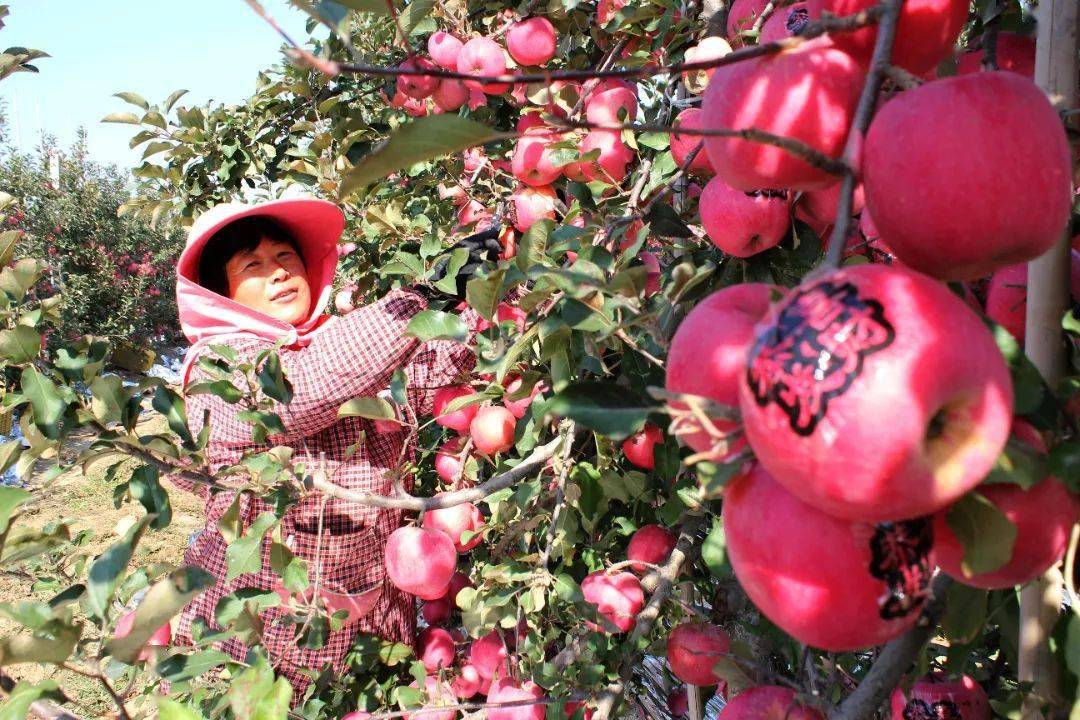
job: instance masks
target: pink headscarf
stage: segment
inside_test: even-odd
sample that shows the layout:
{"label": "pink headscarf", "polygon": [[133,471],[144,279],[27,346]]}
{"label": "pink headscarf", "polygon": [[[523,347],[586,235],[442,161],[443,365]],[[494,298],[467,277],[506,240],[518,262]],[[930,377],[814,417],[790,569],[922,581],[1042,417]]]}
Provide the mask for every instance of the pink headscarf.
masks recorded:
{"label": "pink headscarf", "polygon": [[[257,204],[228,203],[216,206],[199,216],[190,229],[186,245],[178,261],[176,293],[181,327],[191,344],[181,370],[182,383],[186,384],[190,367],[200,350],[210,343],[219,342],[229,336],[255,336],[291,347],[303,347],[311,341],[311,337],[329,316],[324,313],[331,297],[333,280],[338,260],[337,243],[344,229],[344,214],[335,204],[312,197],[271,201]],[[261,215],[274,219],[288,230],[297,243],[306,266],[313,302],[310,316],[298,326],[282,322],[212,291],[199,284],[198,272],[199,258],[209,239],[218,231],[237,219]]]}

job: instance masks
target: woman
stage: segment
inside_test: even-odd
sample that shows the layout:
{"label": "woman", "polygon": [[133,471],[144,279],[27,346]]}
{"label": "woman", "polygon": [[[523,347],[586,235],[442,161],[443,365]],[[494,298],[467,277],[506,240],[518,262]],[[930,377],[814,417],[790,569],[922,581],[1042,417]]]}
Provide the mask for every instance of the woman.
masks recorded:
{"label": "woman", "polygon": [[[404,333],[411,318],[427,306],[426,291],[398,290],[341,318],[325,315],[338,258],[337,243],[344,226],[343,214],[333,203],[305,198],[250,205],[219,205],[195,220],[178,264],[177,294],[181,326],[191,343],[182,374],[185,386],[208,377],[197,364],[199,358],[215,356],[212,346],[225,344],[247,359],[281,342],[280,361],[295,394],[291,404],[275,408],[286,429],[261,446],[252,441],[252,425],[237,419],[238,407],[209,393],[187,396],[188,422],[197,434],[208,416],[210,428],[206,457],[212,468],[238,463],[245,454],[279,444],[292,447],[294,460],[310,467],[323,463],[326,474],[345,488],[388,494],[392,491],[391,473],[413,450],[403,430],[379,433],[368,419],[336,417],[339,406],[350,398],[375,396],[388,387],[393,372],[402,367],[408,380],[409,413],[429,415],[435,389],[458,381],[476,362],[466,345],[443,340],[422,344]],[[324,599],[331,608],[348,610],[346,626],[330,635],[319,650],[297,647],[295,626],[283,620],[284,608],[263,612],[263,641],[272,662],[299,692],[327,662],[340,672],[343,658],[358,632],[372,632],[386,639],[413,643],[416,613],[412,597],[397,590],[385,578],[383,560],[385,538],[402,523],[402,511],[370,508],[311,492],[281,519],[279,538],[308,564],[309,579],[318,576]],[[245,587],[289,596],[271,570],[266,537],[261,571],[226,580],[226,541],[217,526],[235,498],[234,492],[207,493],[206,524],[184,559],[211,572],[218,582],[183,611],[176,637],[190,643],[196,619],[216,630],[215,609],[221,597]],[[471,269],[498,252],[493,232],[458,243],[470,251]],[[238,504],[244,529],[271,506],[245,493]],[[242,660],[247,649],[235,638],[223,643],[223,650]],[[478,318],[467,310],[465,320],[474,329]]]}

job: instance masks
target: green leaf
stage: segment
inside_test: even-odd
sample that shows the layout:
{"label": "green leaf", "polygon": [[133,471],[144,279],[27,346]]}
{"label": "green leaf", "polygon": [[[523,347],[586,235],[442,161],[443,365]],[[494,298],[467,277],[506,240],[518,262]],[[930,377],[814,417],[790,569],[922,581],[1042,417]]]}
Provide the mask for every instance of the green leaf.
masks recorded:
{"label": "green leaf", "polygon": [[0,266],[6,266],[12,262],[18,241],[23,237],[22,231],[5,231],[0,234]]}
{"label": "green leaf", "polygon": [[122,379],[115,375],[99,375],[93,379],[90,385],[90,390],[92,394],[91,409],[96,419],[103,424],[121,420],[123,412],[129,398],[123,387]]}
{"label": "green leaf", "polygon": [[204,716],[195,710],[179,703],[166,697],[158,696],[155,699],[158,720],[205,720]]}
{"label": "green leaf", "polygon": [[178,569],[152,586],[136,609],[130,632],[122,638],[114,637],[105,644],[105,651],[120,662],[133,663],[146,643],[156,631],[167,623],[201,592],[214,584],[214,576],[201,568],[190,566]]}
{"label": "green leaf", "polygon": [[113,545],[95,559],[89,568],[85,601],[91,613],[103,621],[106,617],[114,594],[131,559],[138,541],[153,517],[148,515],[140,519],[132,526],[121,540]]}
{"label": "green leaf", "polygon": [[177,393],[163,386],[159,386],[156,390],[152,402],[152,408],[165,417],[169,427],[182,441],[186,447],[193,447],[194,441],[187,424],[185,405],[184,399]]}
{"label": "green leaf", "polygon": [[233,679],[228,695],[229,704],[234,716],[238,720],[284,720],[287,716],[292,693],[291,684],[284,678],[274,678],[274,673],[264,658],[259,657],[256,662]]}
{"label": "green leaf", "polygon": [[23,663],[43,663],[60,664],[68,660],[81,636],[82,625],[59,625],[52,628],[48,634],[26,634],[10,635],[0,638],[0,667]]}
{"label": "green leaf", "polygon": [[953,505],[946,517],[947,523],[964,549],[964,555],[961,565],[962,570],[966,576],[991,572],[1000,568],[1010,560],[1018,528],[992,503],[978,492],[970,492]]}
{"label": "green leaf", "polygon": [[141,124],[140,118],[135,114],[128,112],[114,112],[105,116],[100,122],[107,123],[113,123],[132,124],[137,125]]}
{"label": "green leaf", "polygon": [[151,527],[159,530],[169,526],[171,519],[171,508],[168,494],[159,481],[159,472],[157,467],[153,465],[142,465],[133,472],[128,484],[130,495],[144,507],[147,513],[154,516]]}
{"label": "green leaf", "polygon": [[430,17],[435,4],[434,0],[410,0],[406,6],[398,13],[398,18],[402,28],[406,35],[412,35],[419,27],[424,20]]}
{"label": "green leaf", "polygon": [[504,293],[505,269],[500,269],[491,272],[483,277],[476,277],[468,281],[466,288],[466,303],[485,319],[490,320],[494,318],[497,307]]}
{"label": "green leaf", "polygon": [[548,219],[542,219],[532,224],[519,241],[517,253],[514,259],[517,266],[523,273],[527,273],[532,266],[544,264],[546,260],[547,244],[552,231],[555,226],[555,222]]}
{"label": "green leaf", "polygon": [[406,331],[407,335],[418,338],[422,342],[428,342],[434,340],[452,340],[464,343],[468,336],[468,328],[459,315],[433,310],[424,310],[415,315],[408,324]]}
{"label": "green leaf", "polygon": [[[332,0],[338,4],[357,11],[368,12],[386,15],[389,15],[389,3],[385,0]],[[400,5],[400,3],[395,3],[395,5]]]}
{"label": "green leaf", "polygon": [[338,195],[343,199],[374,182],[419,162],[458,152],[474,146],[510,137],[512,134],[497,131],[467,118],[452,114],[443,114],[422,117],[402,126],[380,147],[360,160],[343,178]]}
{"label": "green leaf", "polygon": [[611,383],[588,381],[570,384],[546,402],[546,411],[557,416],[569,418],[601,434],[620,440],[630,436],[642,428],[648,415],[658,407],[629,388]]}
{"label": "green leaf", "polygon": [[168,657],[157,664],[155,668],[156,673],[169,682],[182,682],[199,676],[229,661],[231,656],[216,650],[209,650],[187,654],[175,654]]}
{"label": "green leaf", "polygon": [[41,346],[41,335],[31,327],[24,325],[18,325],[11,329],[0,331],[0,356],[13,364],[23,364],[31,362],[38,357]]}
{"label": "green leaf", "polygon": [[1049,472],[1067,484],[1074,493],[1080,494],[1080,440],[1075,438],[1061,443],[1050,450],[1048,466]]}
{"label": "green leaf", "polygon": [[1038,370],[1025,355],[1018,341],[1003,327],[987,320],[991,327],[995,341],[1009,366],[1014,388],[1014,415],[1026,415],[1038,409],[1047,391],[1046,385]]}
{"label": "green leaf", "polygon": [[62,397],[59,389],[53,381],[32,367],[27,367],[22,370],[21,381],[21,392],[31,404],[33,422],[37,427],[47,438],[55,440],[60,438],[60,421],[67,407],[67,403]]}
{"label": "green leaf", "polygon": [[133,92],[122,92],[112,95],[115,97],[122,99],[129,103],[140,107],[144,110],[149,110],[150,104],[140,95]]}
{"label": "green leaf", "polygon": [[455,295],[457,292],[458,273],[467,262],[469,257],[468,252],[465,248],[457,248],[451,254],[446,266],[445,273],[441,280],[434,283],[434,287],[439,290],[450,295]]}
{"label": "green leaf", "polygon": [[301,592],[309,586],[307,563],[303,559],[297,558],[287,546],[279,542],[273,542],[270,547],[269,558],[271,571],[279,575],[285,588],[291,592]]}
{"label": "green leaf", "polygon": [[23,451],[22,443],[18,440],[12,440],[0,444],[0,473],[4,473],[18,461]]}
{"label": "green leaf", "polygon": [[[6,532],[10,521],[18,507],[27,501],[32,497],[30,492],[17,488],[4,486],[0,486],[0,535]],[[17,444],[19,441],[10,441]]]}
{"label": "green leaf", "polygon": [[702,546],[701,553],[702,559],[709,571],[714,577],[722,579],[731,577],[732,569],[728,560],[726,550],[726,538],[721,518],[715,517],[712,526]]}
{"label": "green leaf", "polygon": [[393,406],[383,398],[377,397],[362,397],[349,400],[338,409],[338,418],[359,417],[376,420],[394,420],[396,416]]}
{"label": "green leaf", "polygon": [[1048,466],[1047,456],[1024,443],[1010,437],[1003,451],[999,456],[994,467],[982,482],[986,484],[1016,484],[1026,490],[1032,487],[1046,477]]}
{"label": "green leaf", "polygon": [[242,574],[257,572],[261,566],[262,560],[261,547],[265,534],[278,523],[277,517],[271,512],[264,512],[258,516],[245,534],[228,545],[226,552],[227,569],[226,580],[232,580]]}
{"label": "green leaf", "polygon": [[292,401],[293,393],[291,385],[285,377],[280,362],[280,356],[275,352],[270,353],[259,369],[258,374],[258,379],[263,392],[269,397],[283,404],[288,404]]}
{"label": "green leaf", "polygon": [[46,699],[61,701],[65,698],[54,680],[43,680],[36,683],[20,681],[8,693],[8,699],[0,707],[0,720],[23,720],[28,717],[30,706],[39,700]]}
{"label": "green leaf", "polygon": [[946,613],[942,623],[943,630],[950,641],[957,643],[968,643],[977,639],[986,621],[988,597],[987,591],[971,587],[958,582],[950,585],[947,591],[946,602]]}

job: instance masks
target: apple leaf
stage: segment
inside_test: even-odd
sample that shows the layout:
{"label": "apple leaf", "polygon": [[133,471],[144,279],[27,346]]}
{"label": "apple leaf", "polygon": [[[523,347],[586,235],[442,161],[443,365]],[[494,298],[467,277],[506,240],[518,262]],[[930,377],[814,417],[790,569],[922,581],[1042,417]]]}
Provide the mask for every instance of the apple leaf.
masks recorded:
{"label": "apple leaf", "polygon": [[226,550],[227,571],[225,580],[232,580],[242,574],[257,572],[261,565],[262,554],[261,550],[264,536],[278,521],[277,517],[271,512],[264,512],[257,517],[246,533],[229,544]]}
{"label": "apple leaf", "polygon": [[961,565],[964,574],[969,576],[995,571],[1007,563],[1011,557],[1018,529],[1000,510],[984,496],[972,491],[959,500],[948,512],[946,519],[949,526],[964,549],[964,555]]}
{"label": "apple leaf", "polygon": [[570,384],[547,402],[546,412],[559,416],[572,419],[590,429],[616,440],[625,439],[642,428],[648,415],[656,410],[657,406],[630,389],[599,382],[579,382]]}
{"label": "apple leaf", "polygon": [[1019,342],[1003,327],[987,320],[991,327],[995,341],[1003,355],[1009,367],[1014,389],[1014,415],[1026,415],[1033,412],[1039,408],[1047,392],[1046,384],[1038,370],[1025,355]]}
{"label": "apple leaf", "polygon": [[179,703],[166,697],[159,696],[155,698],[158,720],[204,720],[204,716],[195,710]]}
{"label": "apple leaf", "polygon": [[434,340],[452,340],[464,343],[468,336],[468,329],[461,317],[456,314],[433,310],[425,310],[418,313],[410,321],[406,329],[406,334],[417,338],[422,342],[428,342]]}
{"label": "apple leaf", "polygon": [[45,698],[56,701],[62,701],[64,697],[55,680],[43,680],[34,684],[20,680],[8,693],[8,698],[0,708],[0,720],[22,720],[29,716],[30,708],[32,704]]}
{"label": "apple leaf", "polygon": [[511,137],[512,134],[499,131],[458,115],[445,114],[422,117],[402,126],[384,143],[370,154],[364,157],[344,176],[338,195],[342,199],[378,180],[417,163],[461,151],[473,146]]}
{"label": "apple leaf", "polygon": [[167,623],[199,593],[214,583],[213,576],[201,568],[190,566],[178,569],[152,586],[135,611],[132,626],[128,634],[123,637],[114,637],[106,643],[105,651],[120,662],[133,663],[145,644],[157,630]]}
{"label": "apple leaf", "polygon": [[396,418],[394,408],[385,399],[378,397],[362,397],[352,399],[346,402],[338,409],[338,418],[359,417],[376,420],[392,420]]}
{"label": "apple leaf", "polygon": [[988,484],[1016,484],[1026,490],[1032,487],[1046,477],[1048,464],[1046,455],[1038,452],[1026,444],[1010,438],[1003,451],[999,456],[994,467],[982,482]]}
{"label": "apple leaf", "polygon": [[713,521],[712,527],[701,548],[701,557],[707,568],[714,577],[721,579],[730,577],[732,570],[727,558],[725,533],[721,519],[717,517]]}
{"label": "apple leaf", "polygon": [[988,597],[987,591],[957,583],[952,583],[947,590],[946,605],[946,613],[942,623],[942,627],[947,638],[954,643],[970,643],[978,637],[986,620]]}

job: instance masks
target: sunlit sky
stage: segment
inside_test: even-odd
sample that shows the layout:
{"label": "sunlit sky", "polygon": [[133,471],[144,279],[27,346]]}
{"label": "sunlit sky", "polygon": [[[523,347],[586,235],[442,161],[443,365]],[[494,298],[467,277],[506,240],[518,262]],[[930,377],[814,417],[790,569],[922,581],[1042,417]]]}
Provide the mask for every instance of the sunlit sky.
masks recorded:
{"label": "sunlit sky", "polygon": [[[109,113],[131,109],[124,101],[111,96],[118,91],[135,91],[155,103],[181,87],[190,91],[181,104],[200,104],[206,101],[240,102],[253,92],[257,72],[280,60],[281,38],[241,0],[188,0],[180,3],[161,0],[7,0],[11,11],[0,34],[1,47],[22,46],[43,50],[52,56],[36,62],[41,74],[19,73],[0,82],[0,97],[6,102],[11,141],[24,150],[36,147],[43,131],[56,136],[64,147],[72,142],[79,126],[88,128],[91,158],[128,167],[138,164],[139,154],[128,148],[128,140],[139,130],[135,126],[103,124],[99,121]],[[263,5],[294,38],[303,39],[306,15],[287,6],[286,0],[263,0]]]}

